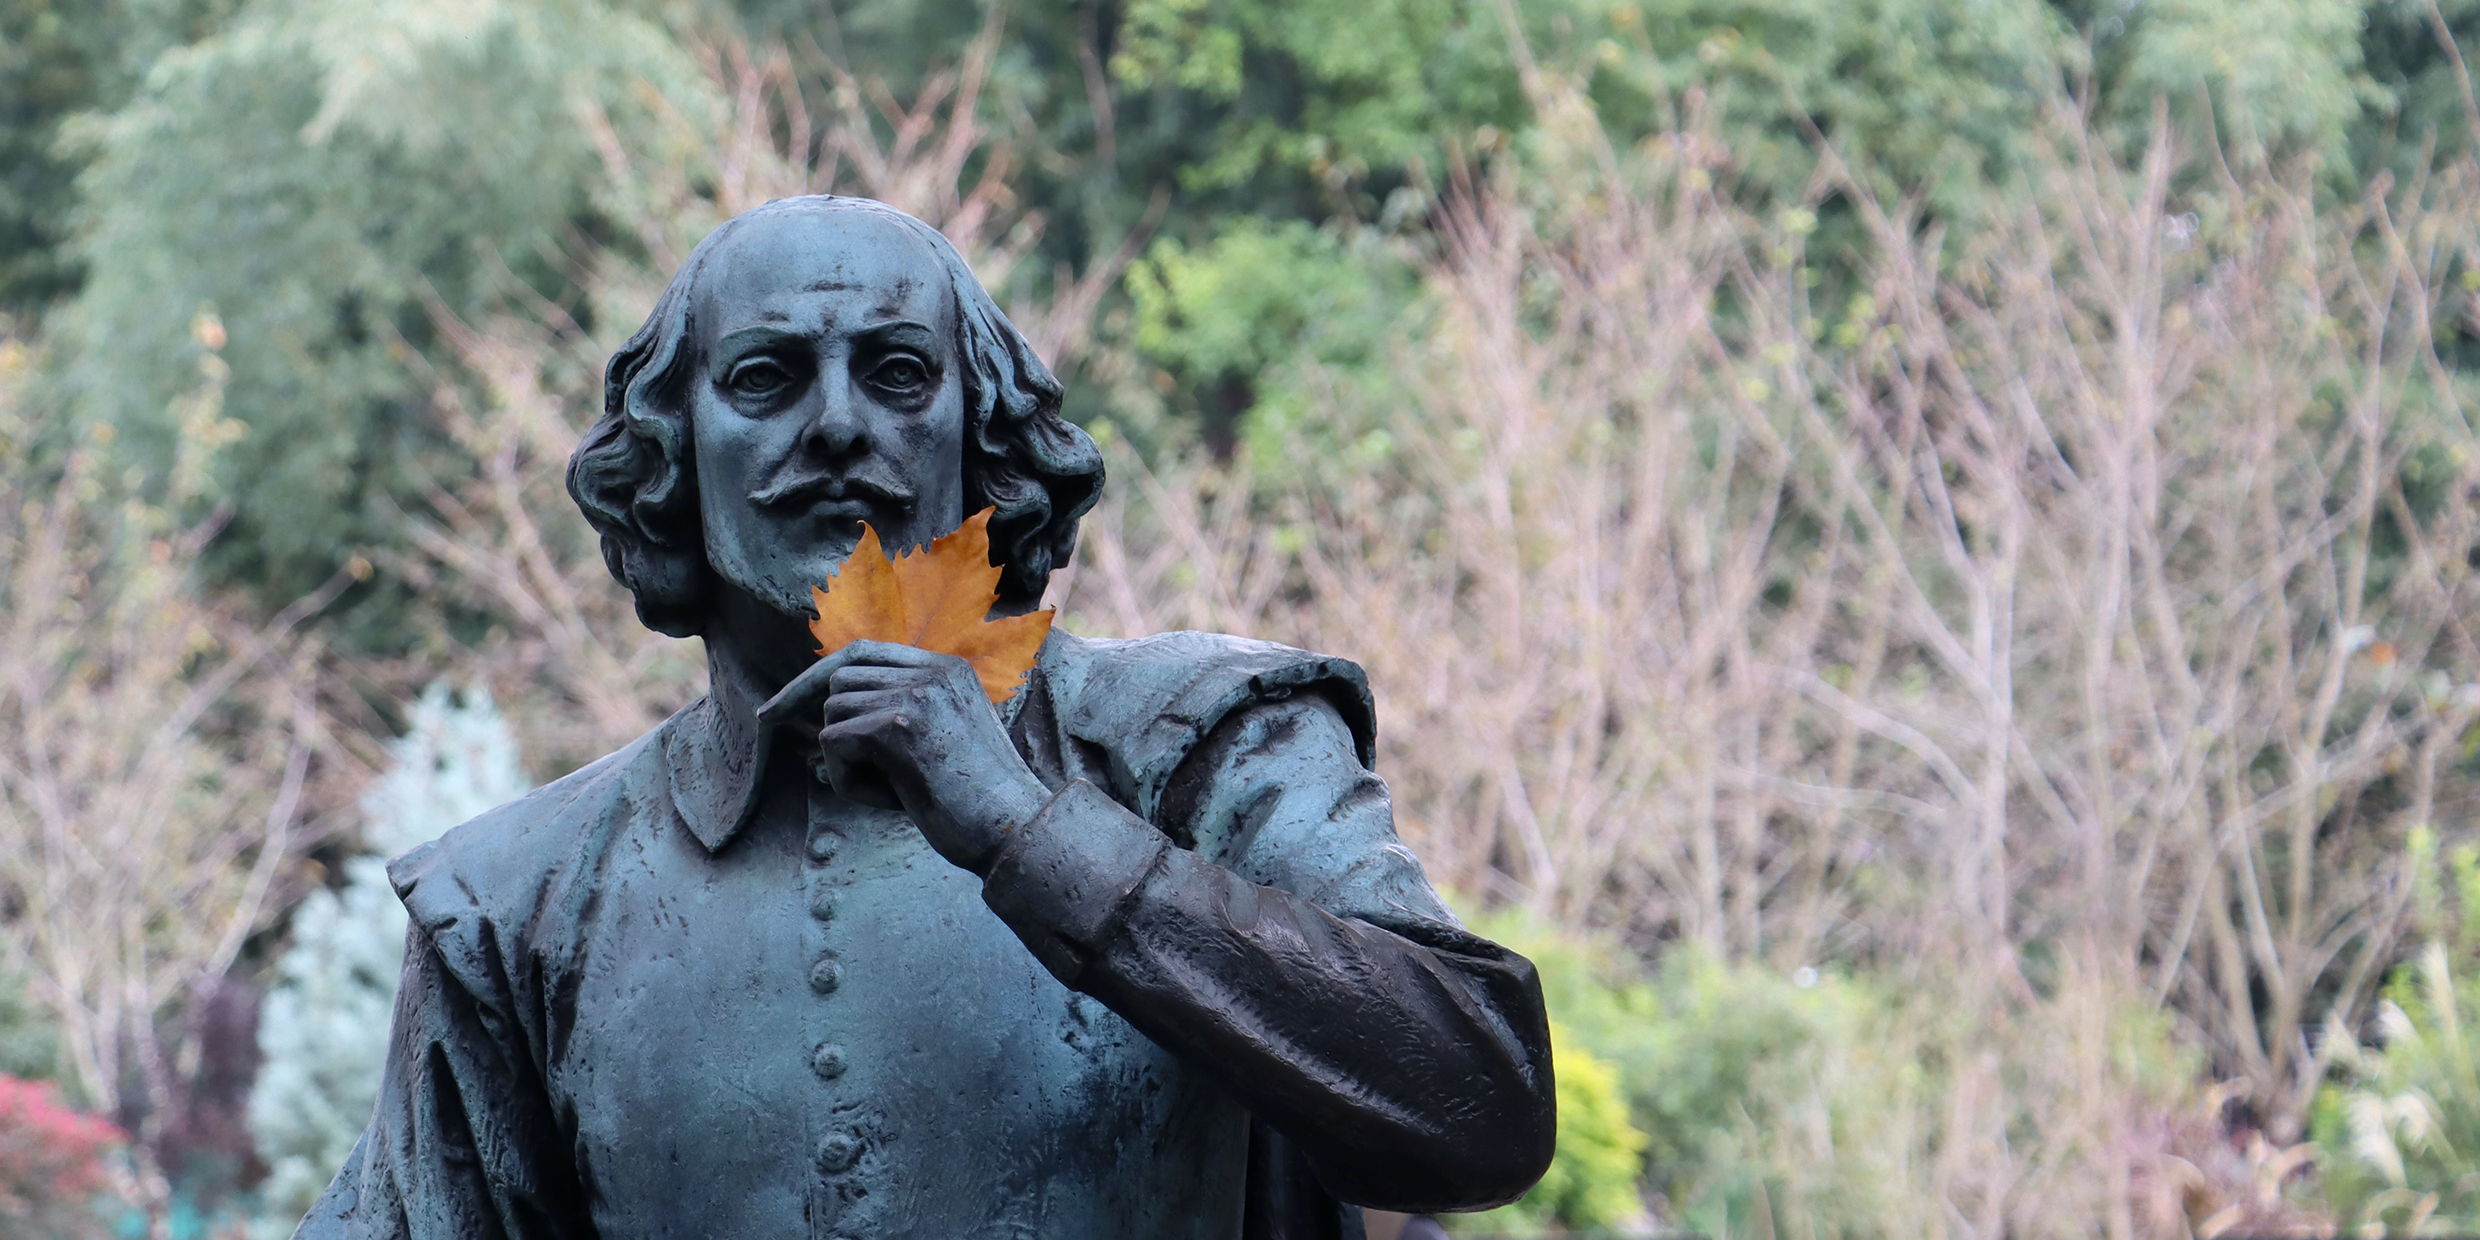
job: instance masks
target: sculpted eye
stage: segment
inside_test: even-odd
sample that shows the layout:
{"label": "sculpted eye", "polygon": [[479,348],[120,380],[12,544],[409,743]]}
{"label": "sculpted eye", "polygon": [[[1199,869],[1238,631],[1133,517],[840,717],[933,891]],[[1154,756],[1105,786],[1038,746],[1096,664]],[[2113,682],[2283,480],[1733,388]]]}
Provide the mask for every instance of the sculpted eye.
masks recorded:
{"label": "sculpted eye", "polygon": [[914,396],[922,393],[930,387],[931,377],[927,367],[914,357],[899,354],[885,359],[870,371],[868,378],[872,385],[897,396]]}
{"label": "sculpted eye", "polygon": [[792,376],[784,367],[770,360],[760,358],[743,362],[732,370],[726,380],[727,389],[743,397],[762,398],[777,394],[791,384]]}

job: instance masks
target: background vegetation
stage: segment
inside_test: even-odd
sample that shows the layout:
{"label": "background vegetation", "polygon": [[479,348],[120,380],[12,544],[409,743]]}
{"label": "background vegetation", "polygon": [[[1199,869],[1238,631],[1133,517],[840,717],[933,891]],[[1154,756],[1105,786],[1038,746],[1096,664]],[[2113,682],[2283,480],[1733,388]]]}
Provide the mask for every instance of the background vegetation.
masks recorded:
{"label": "background vegetation", "polygon": [[[558,483],[609,352],[704,231],[770,196],[824,189],[887,198],[946,230],[1062,374],[1115,479],[1052,599],[1088,635],[1212,627],[1334,650],[1371,668],[1403,831],[1479,924],[1543,962],[1562,1061],[1560,1166],[1532,1198],[1471,1228],[1684,1225],[1714,1236],[2164,1236],[2480,1227],[2479,901],[2480,539],[2480,201],[2473,0],[1126,0],[1009,7],[960,0],[0,0],[0,1073],[46,1079],[126,1134],[125,1174],[44,1172],[161,1235],[283,1230],[354,1114],[362,1042],[312,1035],[385,1001],[385,927],[367,859],[441,827],[443,809],[555,777],[636,735],[699,691],[699,652],[637,628]],[[116,1134],[80,1129],[62,1168],[103,1158]]]}

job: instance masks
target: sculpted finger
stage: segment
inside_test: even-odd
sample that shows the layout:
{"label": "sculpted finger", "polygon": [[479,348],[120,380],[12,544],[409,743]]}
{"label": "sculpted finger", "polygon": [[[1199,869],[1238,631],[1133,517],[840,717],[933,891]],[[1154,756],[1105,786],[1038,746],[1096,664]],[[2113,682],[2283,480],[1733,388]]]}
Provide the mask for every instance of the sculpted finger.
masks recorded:
{"label": "sculpted finger", "polygon": [[932,674],[918,668],[865,664],[847,664],[830,675],[830,694],[837,696],[855,693],[894,689],[921,683]]}
{"label": "sculpted finger", "polygon": [[933,653],[908,644],[866,640],[853,642],[826,657],[830,659],[842,658],[845,665],[864,664],[897,667],[933,668],[955,656]]}
{"label": "sculpted finger", "polygon": [[838,653],[814,664],[797,676],[779,692],[758,708],[757,717],[761,726],[772,728],[809,715],[829,695],[832,675],[844,665]]}
{"label": "sculpted finger", "polygon": [[820,772],[834,791],[846,800],[880,809],[899,810],[904,808],[884,774],[876,765],[865,761],[854,761],[831,750],[820,755]]}
{"label": "sculpted finger", "polygon": [[896,712],[883,710],[828,725],[820,734],[822,765],[831,787],[848,800],[889,809],[905,809],[896,789],[919,781],[916,774],[902,768],[890,744],[895,734],[907,730],[909,722]]}
{"label": "sculpted finger", "polygon": [[828,698],[824,706],[824,719],[829,728],[874,714],[891,713],[917,700],[906,688],[893,687],[884,689],[864,691],[846,691],[840,689]]}
{"label": "sculpted finger", "polygon": [[887,642],[855,641],[827,655],[803,671],[758,709],[758,720],[763,727],[777,726],[809,715],[830,695],[834,676],[850,666],[872,666],[932,669],[953,656],[934,655],[910,646]]}

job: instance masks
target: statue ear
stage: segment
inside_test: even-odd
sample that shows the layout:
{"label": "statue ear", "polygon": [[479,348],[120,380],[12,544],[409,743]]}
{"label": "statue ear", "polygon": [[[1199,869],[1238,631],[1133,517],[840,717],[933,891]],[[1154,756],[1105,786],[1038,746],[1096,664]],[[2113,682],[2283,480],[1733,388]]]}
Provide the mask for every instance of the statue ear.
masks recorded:
{"label": "statue ear", "polygon": [[[649,468],[629,506],[627,531],[607,531],[603,536],[607,565],[632,593],[639,619],[651,629],[672,637],[699,636],[711,600],[712,574],[706,559],[686,414],[667,408],[662,413],[636,420],[655,436],[636,436],[637,453]],[[643,393],[654,400],[668,395],[659,389]]]}
{"label": "statue ear", "polygon": [[598,533],[607,570],[633,594],[638,617],[651,629],[678,638],[700,633],[711,593],[685,425],[660,405],[661,392],[640,390],[622,397],[653,397],[634,401],[636,408],[614,408],[586,434],[572,458],[568,478],[570,493]]}

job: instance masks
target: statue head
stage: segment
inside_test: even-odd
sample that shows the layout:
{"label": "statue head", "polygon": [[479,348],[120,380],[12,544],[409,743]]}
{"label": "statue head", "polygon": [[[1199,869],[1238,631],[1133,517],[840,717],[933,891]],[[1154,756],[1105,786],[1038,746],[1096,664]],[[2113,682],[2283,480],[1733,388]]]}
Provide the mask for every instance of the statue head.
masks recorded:
{"label": "statue head", "polygon": [[1061,416],[1062,388],[940,233],[899,210],[868,199],[813,196],[777,200],[730,219],[701,242],[675,275],[646,322],[610,360],[602,413],[569,462],[568,489],[600,536],[607,567],[633,593],[642,622],[674,637],[702,632],[719,584],[739,588],[773,611],[808,616],[811,586],[823,584],[855,546],[867,520],[891,552],[953,531],[969,513],[994,507],[990,529],[1003,609],[1029,609],[1073,548],[1077,522],[1097,499],[1105,471],[1092,439]]}

